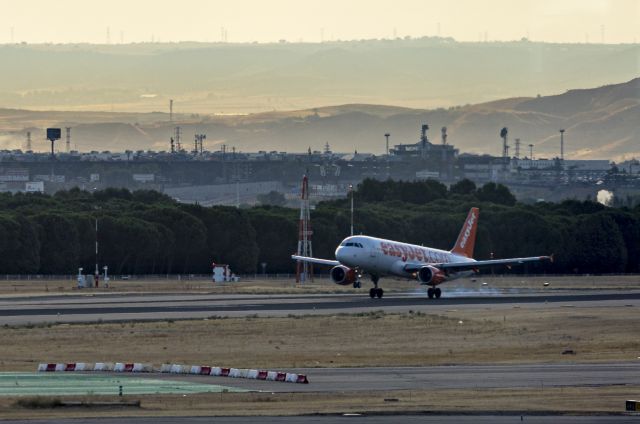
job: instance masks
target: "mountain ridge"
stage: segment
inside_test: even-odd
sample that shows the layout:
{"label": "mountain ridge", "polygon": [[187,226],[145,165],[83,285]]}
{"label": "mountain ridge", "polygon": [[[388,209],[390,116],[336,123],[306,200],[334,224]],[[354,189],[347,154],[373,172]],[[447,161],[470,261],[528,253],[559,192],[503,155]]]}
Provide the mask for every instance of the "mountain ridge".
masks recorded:
{"label": "mountain ridge", "polygon": [[[390,144],[417,143],[421,124],[428,123],[431,127],[429,135],[432,142],[440,143],[440,128],[447,125],[450,142],[463,152],[501,154],[502,143],[498,133],[503,126],[509,127],[509,144],[513,147],[515,138],[521,138],[521,154],[528,152],[528,144],[534,144],[534,157],[553,157],[559,155],[559,128],[565,128],[565,158],[622,160],[640,155],[640,77],[626,82],[585,89],[574,89],[552,96],[507,98],[473,105],[432,109],[417,109],[399,106],[355,103],[304,109],[225,116],[180,114],[173,117],[177,121],[171,124],[166,113],[53,112],[35,111],[0,108],[0,128],[9,128],[0,138],[0,145],[7,147],[20,147],[25,129],[31,127],[36,139],[42,137],[36,128],[43,128],[47,125],[73,126],[73,138],[82,150],[108,150],[143,149],[168,150],[168,141],[175,125],[181,125],[187,145],[196,132],[208,133],[207,149],[216,150],[223,144],[244,151],[270,150],[302,152],[308,149],[322,150],[327,142],[333,150],[343,152],[361,151],[383,153],[385,143],[384,134],[391,133]],[[40,151],[48,146],[41,142]]]}

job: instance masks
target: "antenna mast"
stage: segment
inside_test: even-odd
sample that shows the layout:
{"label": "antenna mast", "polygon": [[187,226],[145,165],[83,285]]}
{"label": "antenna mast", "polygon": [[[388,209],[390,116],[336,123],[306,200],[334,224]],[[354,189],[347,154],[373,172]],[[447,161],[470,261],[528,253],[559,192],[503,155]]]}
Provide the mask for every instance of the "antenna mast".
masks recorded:
{"label": "antenna mast", "polygon": [[[311,257],[312,255],[312,248],[311,237],[312,233],[310,219],[309,195],[308,186],[308,177],[304,175],[302,182],[299,230],[299,235],[298,248],[297,252],[298,256]],[[304,261],[298,261],[296,271],[296,283],[303,283],[307,281],[313,281],[313,267],[311,263]]]}
{"label": "antenna mast", "polygon": [[70,151],[71,132],[71,127],[65,127],[66,133],[66,153],[69,153]]}
{"label": "antenna mast", "polygon": [[181,137],[182,131],[180,126],[176,126],[175,129],[175,133],[174,140],[177,151],[177,152],[181,152],[182,150],[181,141]]}

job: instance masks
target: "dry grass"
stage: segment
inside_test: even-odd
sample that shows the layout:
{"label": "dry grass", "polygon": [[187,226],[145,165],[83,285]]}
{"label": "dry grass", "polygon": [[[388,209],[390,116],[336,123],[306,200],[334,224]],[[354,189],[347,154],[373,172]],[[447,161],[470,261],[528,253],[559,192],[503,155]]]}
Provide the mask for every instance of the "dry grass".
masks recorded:
{"label": "dry grass", "polygon": [[[60,324],[0,328],[0,370],[13,371],[34,370],[38,362],[82,361],[87,362],[107,361],[164,362],[242,367],[283,368],[292,367],[426,365],[458,363],[520,363],[543,362],[635,360],[640,354],[640,340],[637,336],[637,327],[640,317],[638,310],[632,307],[548,308],[542,306],[533,308],[489,310],[477,309],[451,310],[438,315],[417,312],[397,314],[379,312],[279,318],[217,318],[194,320],[126,323]],[[567,348],[575,350],[578,355],[560,355]]]}
{"label": "dry grass", "polygon": [[[105,409],[57,409],[31,410],[16,405],[16,399],[0,398],[0,416],[6,419],[33,418],[111,416],[161,416],[246,415],[283,415],[349,413],[437,412],[466,413],[481,411],[501,411],[524,414],[544,411],[549,412],[582,414],[605,413],[621,413],[624,409],[624,401],[640,391],[640,386],[630,387],[610,387],[517,389],[447,390],[423,390],[376,392],[330,393],[244,393],[199,394],[186,396],[164,395],[135,396],[124,400],[141,399],[141,408]],[[117,401],[123,399],[114,397],[91,397],[92,401]],[[84,398],[70,398],[64,400],[87,400]],[[384,399],[398,399],[390,403]]]}

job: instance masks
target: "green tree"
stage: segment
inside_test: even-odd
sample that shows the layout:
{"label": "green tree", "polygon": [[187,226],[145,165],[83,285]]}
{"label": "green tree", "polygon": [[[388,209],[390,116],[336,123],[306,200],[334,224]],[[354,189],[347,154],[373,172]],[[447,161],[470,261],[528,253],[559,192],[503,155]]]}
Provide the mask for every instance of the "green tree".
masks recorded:
{"label": "green tree", "polygon": [[454,194],[465,195],[470,195],[475,194],[477,188],[475,183],[470,180],[465,178],[451,185],[449,189],[450,193]]}
{"label": "green tree", "polygon": [[40,243],[40,267],[42,273],[64,274],[73,273],[77,268],[79,263],[78,246],[78,233],[74,224],[65,214],[57,213],[45,213],[34,215],[32,220],[37,224]]}
{"label": "green tree", "polygon": [[267,262],[269,272],[292,272],[294,263],[291,259],[291,255],[296,252],[298,227],[297,222],[290,217],[283,214],[279,214],[271,209],[259,208],[255,208],[250,211],[249,216],[252,227],[256,229],[256,240],[259,251],[257,263]]}
{"label": "green tree", "polygon": [[37,230],[30,220],[20,216],[14,217],[4,214],[0,216],[0,273],[18,274],[21,273],[33,273],[38,272],[40,263],[40,245]]}
{"label": "green tree", "polygon": [[208,270],[212,262],[229,264],[235,273],[250,273],[256,271],[258,260],[258,246],[256,242],[256,232],[249,219],[246,211],[236,208],[219,206],[208,208],[195,205],[184,205],[185,210],[197,217],[203,224],[205,229],[204,233],[206,237],[206,247],[200,251],[199,262]]}
{"label": "green tree", "polygon": [[622,234],[612,218],[603,213],[581,216],[576,222],[572,230],[572,242],[569,246],[567,263],[570,268],[580,273],[616,273],[625,271],[627,259],[627,252]]}
{"label": "green tree", "polygon": [[477,190],[477,197],[480,201],[484,202],[488,202],[510,206],[515,205],[516,201],[515,196],[511,193],[507,187],[501,184],[491,183],[487,183]]}

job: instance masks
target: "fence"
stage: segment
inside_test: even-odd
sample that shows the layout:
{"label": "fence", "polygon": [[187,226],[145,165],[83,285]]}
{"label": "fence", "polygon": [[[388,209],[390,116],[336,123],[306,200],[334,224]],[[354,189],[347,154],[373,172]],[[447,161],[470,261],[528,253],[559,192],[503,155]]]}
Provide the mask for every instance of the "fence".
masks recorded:
{"label": "fence", "polygon": [[[213,274],[145,274],[141,275],[109,275],[109,281],[143,281],[147,280],[156,281],[162,280],[171,281],[211,281]],[[574,277],[587,277],[604,276],[611,277],[615,276],[628,277],[640,276],[640,274],[626,273],[596,274],[528,274],[507,273],[494,275],[484,274],[478,276],[497,278],[512,278],[516,276],[526,278],[536,277],[547,278]],[[52,275],[48,274],[5,274],[0,276],[0,281],[73,281],[77,281],[77,274]],[[239,280],[280,280],[295,279],[295,274],[289,273],[263,274],[258,273],[253,274],[238,274]],[[319,272],[314,275],[314,279],[319,279],[321,280],[329,278],[329,272]]]}
{"label": "fence", "polygon": [[[212,274],[144,274],[142,275],[108,275],[109,281],[142,281],[149,280],[156,281],[160,280],[173,281],[212,281]],[[78,275],[76,274],[55,275],[45,274],[6,274],[0,276],[0,281],[77,281]],[[295,279],[295,274],[288,273],[266,274],[254,273],[256,274],[239,274],[238,277],[242,280],[272,280]],[[315,274],[313,278],[322,279],[330,278],[328,272]]]}

